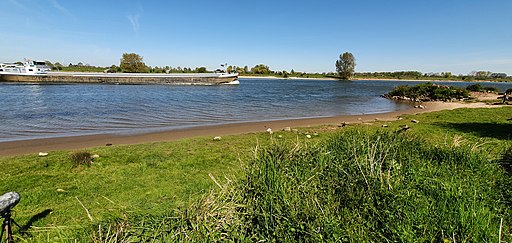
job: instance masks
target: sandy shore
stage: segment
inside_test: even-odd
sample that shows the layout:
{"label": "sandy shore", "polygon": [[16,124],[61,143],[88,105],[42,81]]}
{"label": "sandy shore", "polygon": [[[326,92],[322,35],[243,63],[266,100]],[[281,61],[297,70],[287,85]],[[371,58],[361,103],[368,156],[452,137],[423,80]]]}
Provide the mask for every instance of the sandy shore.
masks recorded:
{"label": "sandy shore", "polygon": [[407,114],[412,114],[467,107],[472,108],[497,107],[480,103],[468,103],[470,104],[456,103],[427,102],[423,104],[426,109],[411,108],[406,110],[377,114],[353,115],[349,115],[321,118],[296,119],[272,121],[260,122],[251,122],[223,125],[208,126],[141,134],[127,135],[92,135],[52,138],[28,140],[5,142],[0,142],[0,156],[8,156],[60,150],[72,150],[111,145],[130,144],[136,144],[150,142],[169,141],[192,137],[205,136],[219,136],[240,134],[256,132],[263,132],[270,128],[275,131],[280,130],[286,127],[303,127],[325,125],[337,125],[344,122],[357,123],[368,122],[377,120],[386,121],[391,121],[396,120],[400,115]]}

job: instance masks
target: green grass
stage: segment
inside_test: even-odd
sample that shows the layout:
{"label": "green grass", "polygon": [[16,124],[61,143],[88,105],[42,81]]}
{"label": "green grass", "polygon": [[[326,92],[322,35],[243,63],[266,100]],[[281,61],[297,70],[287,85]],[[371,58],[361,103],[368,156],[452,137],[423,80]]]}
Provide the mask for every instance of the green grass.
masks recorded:
{"label": "green grass", "polygon": [[503,173],[497,164],[490,163],[483,157],[465,148],[451,149],[439,149],[423,144],[421,140],[387,132],[368,133],[357,130],[340,133],[320,146],[308,147],[283,147],[276,145],[262,151],[249,165],[247,177],[241,187],[245,192],[243,213],[248,226],[246,234],[263,241],[269,237],[282,241],[369,241],[440,241],[454,237],[463,241],[496,241],[499,230],[501,218],[508,215],[506,203],[500,201],[500,193],[488,193],[499,190],[498,184],[505,180]]}
{"label": "green grass", "polygon": [[103,71],[108,68],[103,67],[85,66],[78,66],[74,67],[61,67],[60,71],[65,72],[103,72]]}
{"label": "green grass", "polygon": [[[245,241],[442,241],[498,241],[501,219],[503,240],[510,240],[510,179],[501,162],[512,146],[512,107],[491,109],[461,109],[407,116],[382,128],[382,121],[370,126],[357,126],[334,130],[330,127],[307,128],[298,133],[286,132],[249,134],[223,137],[221,141],[204,138],[186,139],[174,142],[92,148],[87,152],[100,155],[91,165],[74,165],[68,151],[52,152],[47,158],[34,155],[0,158],[4,174],[0,179],[0,192],[19,191],[23,199],[15,208],[15,218],[21,226],[33,226],[25,236],[14,230],[19,241],[68,242],[77,239],[81,241],[116,241],[115,237],[130,241],[209,241],[222,240]],[[405,123],[411,128],[403,133],[396,132]],[[321,134],[308,140],[303,132]],[[420,123],[411,123],[412,118]]]}
{"label": "green grass", "polygon": [[[187,139],[175,142],[145,144],[141,145],[104,147],[88,149],[91,153],[101,155],[89,166],[75,166],[70,157],[72,153],[64,151],[50,153],[48,157],[40,157],[34,155],[0,158],[3,174],[0,178],[0,192],[17,191],[22,195],[22,200],[16,207],[16,220],[23,226],[39,213],[52,212],[32,223],[36,228],[30,232],[35,239],[59,237],[70,238],[83,236],[83,231],[90,233],[92,225],[127,218],[136,215],[160,215],[166,212],[171,212],[207,192],[214,184],[207,174],[224,175],[235,175],[239,172],[240,160],[249,154],[253,146],[259,140],[265,142],[267,134],[249,135],[242,136],[228,136],[219,141],[213,141],[209,138]],[[94,220],[90,220],[80,202],[88,209]]]}
{"label": "green grass", "polygon": [[[394,129],[402,125],[407,125],[411,127],[409,132],[422,137],[431,143],[439,146],[444,145],[449,146],[466,145],[474,147],[483,153],[488,153],[494,156],[501,154],[507,147],[512,146],[512,107],[474,109],[464,108],[450,111],[449,110],[422,114],[418,115],[405,115],[403,120],[391,123],[389,128]],[[411,120],[418,120],[417,124],[411,122]]]}

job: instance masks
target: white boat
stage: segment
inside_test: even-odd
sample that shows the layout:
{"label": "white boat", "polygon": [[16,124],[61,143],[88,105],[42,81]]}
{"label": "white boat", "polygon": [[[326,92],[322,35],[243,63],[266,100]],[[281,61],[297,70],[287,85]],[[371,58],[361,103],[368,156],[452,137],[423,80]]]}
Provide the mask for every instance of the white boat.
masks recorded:
{"label": "white boat", "polygon": [[21,63],[0,63],[0,74],[7,74],[30,75],[45,74],[48,72],[46,71],[51,71],[51,67],[47,66],[45,62],[41,62],[35,61],[29,59],[25,59],[25,62],[20,64]]}

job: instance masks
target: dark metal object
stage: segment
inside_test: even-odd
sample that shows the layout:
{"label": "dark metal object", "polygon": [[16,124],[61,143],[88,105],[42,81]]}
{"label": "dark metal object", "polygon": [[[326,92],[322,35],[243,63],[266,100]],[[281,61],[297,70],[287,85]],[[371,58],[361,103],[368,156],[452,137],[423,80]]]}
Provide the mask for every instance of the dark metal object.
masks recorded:
{"label": "dark metal object", "polygon": [[9,192],[0,196],[0,215],[3,219],[2,229],[0,235],[0,241],[3,237],[4,232],[6,232],[6,243],[10,243],[14,241],[12,233],[12,223],[20,228],[22,228],[12,219],[11,214],[12,214],[11,209],[17,205],[21,198],[20,194],[16,192]]}

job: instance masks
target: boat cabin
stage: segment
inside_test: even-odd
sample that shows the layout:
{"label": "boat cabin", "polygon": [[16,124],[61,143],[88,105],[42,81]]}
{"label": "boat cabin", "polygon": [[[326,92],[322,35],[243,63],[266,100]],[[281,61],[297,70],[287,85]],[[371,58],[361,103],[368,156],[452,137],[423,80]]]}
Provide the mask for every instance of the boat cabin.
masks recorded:
{"label": "boat cabin", "polygon": [[33,61],[29,59],[25,59],[25,61],[23,64],[17,63],[0,63],[0,73],[24,74],[45,74],[46,72],[51,70],[52,69],[48,66],[47,66],[45,62]]}

